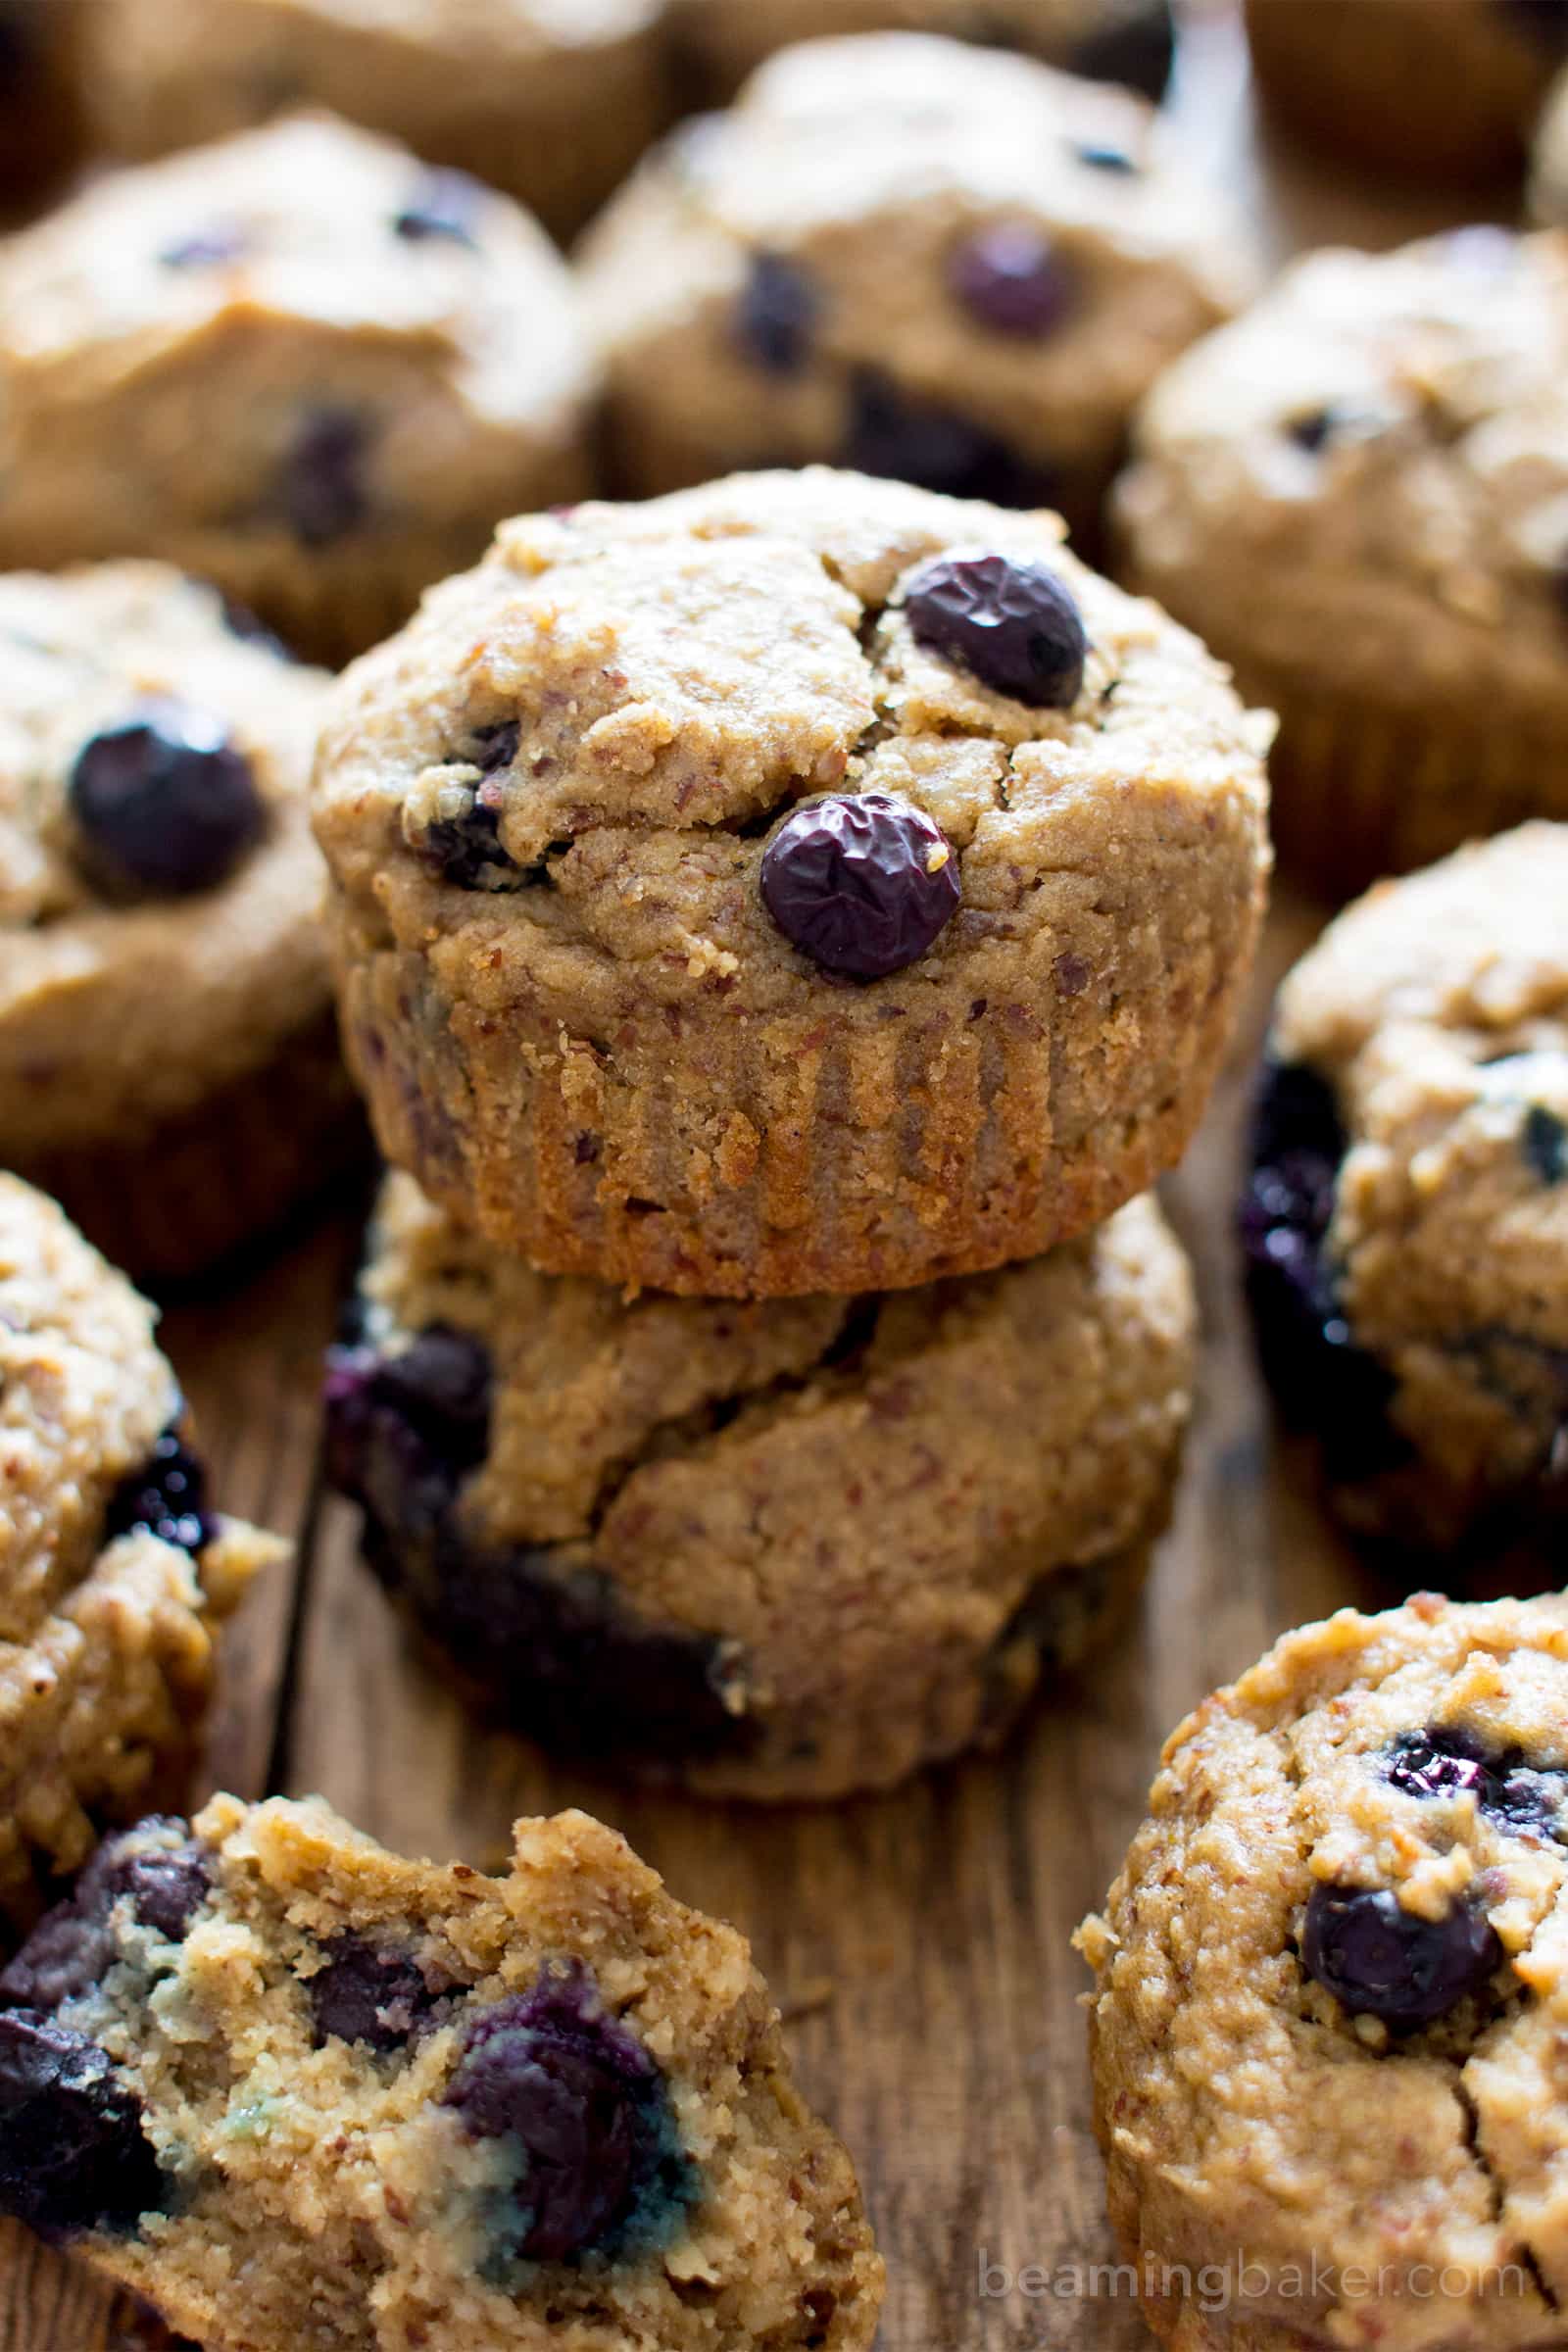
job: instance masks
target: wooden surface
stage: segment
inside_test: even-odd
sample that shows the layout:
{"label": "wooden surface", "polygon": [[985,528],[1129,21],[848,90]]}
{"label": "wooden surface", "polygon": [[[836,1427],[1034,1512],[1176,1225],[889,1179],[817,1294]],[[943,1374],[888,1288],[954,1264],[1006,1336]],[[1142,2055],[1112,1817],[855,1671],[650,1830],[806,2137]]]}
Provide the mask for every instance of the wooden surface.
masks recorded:
{"label": "wooden surface", "polygon": [[[1198,1263],[1206,1333],[1200,1395],[1178,1509],[1140,1620],[1077,1683],[1054,1692],[1004,1757],[939,1772],[887,1800],[772,1814],[637,1797],[549,1767],[516,1743],[478,1732],[407,1647],[355,1553],[353,1514],[318,1492],[316,1378],[355,1248],[351,1218],[333,1217],[235,1295],[168,1315],[164,1337],[197,1410],[223,1507],[299,1536],[299,1562],[252,1602],[229,1643],[227,1698],[216,1729],[213,1781],[245,1793],[320,1790],[367,1830],[407,1850],[498,1863],[514,1814],[582,1801],[623,1830],[682,1898],[742,1924],[787,2015],[801,2085],[855,2150],[891,2276],[882,2352],[1118,2352],[1147,2342],[1135,2307],[1099,2291],[1052,2298],[1001,2291],[1002,2274],[1111,2262],[1090,2117],[1073,1927],[1102,1898],[1138,1818],[1162,1737],[1207,1689],[1243,1668],[1282,1629],[1350,1599],[1377,1600],[1319,1517],[1305,1461],[1277,1449],[1241,1318],[1230,1228],[1245,1097],[1273,982],[1317,927],[1313,910],[1282,899],[1225,1086],[1167,1200]],[[1297,156],[1257,156],[1235,29],[1221,18],[1191,32],[1181,115],[1187,137],[1216,171],[1250,192],[1276,251],[1330,237],[1385,246],[1437,221],[1432,209],[1342,188]],[[135,2352],[149,2338],[67,2262],[0,2230],[0,2352]]]}

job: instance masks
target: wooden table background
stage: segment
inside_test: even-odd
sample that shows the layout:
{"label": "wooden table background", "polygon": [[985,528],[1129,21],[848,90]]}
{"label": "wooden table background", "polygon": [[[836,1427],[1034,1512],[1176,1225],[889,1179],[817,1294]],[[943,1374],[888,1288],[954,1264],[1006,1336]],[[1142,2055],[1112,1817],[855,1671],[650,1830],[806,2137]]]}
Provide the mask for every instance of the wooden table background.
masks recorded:
{"label": "wooden table background", "polygon": [[[1054,1692],[1004,1755],[934,1773],[889,1798],[819,1810],[758,1811],[641,1796],[552,1767],[514,1741],[478,1731],[409,1648],[355,1551],[355,1515],[318,1488],[318,1368],[357,1249],[353,1216],[333,1214],[235,1294],[168,1314],[163,1337],[192,1398],[222,1507],[298,1537],[298,1561],[254,1597],[227,1644],[226,1696],[215,1728],[211,1781],[244,1794],[319,1791],[368,1831],[408,1851],[499,1864],[514,1816],[580,1801],[620,1828],[683,1899],[743,1925],[788,2020],[800,2083],[854,2150],[891,2275],[881,2352],[1121,2352],[1147,2342],[1134,2305],[1099,2291],[1062,2299],[982,2290],[981,2263],[1057,2273],[1113,2261],[1091,2125],[1073,1927],[1102,1898],[1139,1817],[1161,1738],[1208,1688],[1240,1671],[1280,1630],[1349,1600],[1379,1600],[1314,1507],[1309,1462],[1276,1443],[1242,1321],[1231,1228],[1246,1097],[1274,981],[1312,936],[1322,916],[1280,891],[1250,1011],[1203,1131],[1166,1195],[1198,1267],[1206,1333],[1199,1403],[1178,1508],[1140,1619],[1087,1675]],[[1265,149],[1253,132],[1239,30],[1222,5],[1189,22],[1176,116],[1181,133],[1211,170],[1248,193],[1276,254],[1332,238],[1383,246],[1454,217],[1452,212],[1336,183],[1306,158]],[[66,2260],[0,2225],[0,2352],[137,2352],[152,2336]]]}

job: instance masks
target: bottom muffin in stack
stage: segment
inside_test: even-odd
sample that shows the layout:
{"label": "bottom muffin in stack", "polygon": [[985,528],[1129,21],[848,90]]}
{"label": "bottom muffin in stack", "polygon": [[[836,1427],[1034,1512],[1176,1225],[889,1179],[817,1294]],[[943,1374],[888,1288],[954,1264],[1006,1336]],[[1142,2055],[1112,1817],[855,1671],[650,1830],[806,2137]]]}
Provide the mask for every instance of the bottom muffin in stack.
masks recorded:
{"label": "bottom muffin in stack", "polygon": [[462,1231],[403,1175],[389,1181],[361,1288],[360,1344],[338,1350],[328,1380],[330,1464],[336,1485],[363,1504],[369,1560],[450,1663],[524,1732],[581,1754],[714,1793],[817,1798],[893,1783],[918,1766],[1004,1734],[1048,1667],[1071,1664],[1131,1607],[1169,1503],[1194,1375],[1195,1308],[1187,1261],[1151,1200],[1137,1200],[1089,1237],[1016,1267],[904,1293],[739,1303],[644,1295],[631,1302],[588,1280],[548,1276]]}

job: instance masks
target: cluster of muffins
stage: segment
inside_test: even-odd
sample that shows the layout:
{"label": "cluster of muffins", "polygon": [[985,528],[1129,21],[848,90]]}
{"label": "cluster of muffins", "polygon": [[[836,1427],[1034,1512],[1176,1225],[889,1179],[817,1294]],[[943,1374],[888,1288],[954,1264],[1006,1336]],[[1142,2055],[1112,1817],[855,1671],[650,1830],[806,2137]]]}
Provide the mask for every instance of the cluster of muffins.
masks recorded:
{"label": "cluster of muffins", "polygon": [[[1568,2275],[1559,2194],[1568,1605],[1479,1595],[1556,1585],[1568,1484],[1568,6],[1529,0],[1257,0],[1246,13],[1264,98],[1321,140],[1459,185],[1531,167],[1532,234],[1475,226],[1389,254],[1314,253],[1263,291],[1250,226],[1177,157],[1153,110],[1172,53],[1160,0],[540,0],[366,16],[333,0],[97,0],[59,17],[23,1],[1,24],[8,183],[32,196],[85,139],[124,160],[0,247],[0,2205],[222,2352],[351,2344],[867,2352],[883,2276],[846,2151],[800,2103],[750,1954],[581,1814],[519,1824],[507,1877],[402,1861],[313,1801],[185,1804],[220,1623],[278,1545],[215,1514],[150,1309],[92,1248],[160,1282],[210,1271],[355,1153],[361,1096],[388,1167],[324,1401],[327,1477],[361,1510],[367,1563],[474,1708],[604,1776],[764,1802],[840,1799],[1003,1739],[1041,1688],[1131,1613],[1169,1508],[1196,1380],[1193,1275],[1152,1194],[1202,1116],[1250,972],[1271,859],[1265,753],[1287,869],[1349,907],[1284,983],[1267,1044],[1238,1237],[1262,1367],[1286,1420],[1310,1432],[1334,1518],[1401,1591],[1440,1570],[1467,1594],[1302,1629],[1178,1729],[1106,1909],[1081,1930],[1111,2215],[1153,2328],[1183,2348],[1217,2340],[1201,2280],[1225,2265],[1245,2305],[1226,2340],[1550,2344]],[[694,92],[728,110],[667,127]]]}
{"label": "cluster of muffins", "polygon": [[393,1177],[363,1280],[364,1344],[339,1358],[329,1401],[333,1474],[367,1508],[371,1560],[439,1644],[527,1732],[706,1789],[779,1798],[877,1786],[1004,1729],[1048,1661],[1070,1659],[1125,1605],[1163,1514],[1190,1392],[1193,1307],[1183,1259],[1143,1192],[1183,1152],[1214,1078],[1254,944],[1267,859],[1259,723],[1193,639],[1076,562],[1053,520],[815,468],[734,478],[637,507],[592,505],[506,525],[486,563],[431,594],[412,627],[346,673],[322,735],[316,793],[346,1047]]}

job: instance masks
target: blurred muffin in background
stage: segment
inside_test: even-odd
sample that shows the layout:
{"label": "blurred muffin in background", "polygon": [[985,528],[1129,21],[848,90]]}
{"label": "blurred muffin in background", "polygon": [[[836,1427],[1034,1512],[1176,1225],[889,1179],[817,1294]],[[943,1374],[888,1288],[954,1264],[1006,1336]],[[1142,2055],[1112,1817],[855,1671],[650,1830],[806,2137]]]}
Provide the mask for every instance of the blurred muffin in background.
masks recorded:
{"label": "blurred muffin in background", "polygon": [[1380,172],[1474,185],[1520,170],[1534,120],[1555,72],[1568,58],[1568,0],[1245,0],[1254,73],[1269,110],[1308,142]]}
{"label": "blurred muffin in background", "polygon": [[114,153],[145,159],[255,125],[289,108],[318,105],[402,140],[429,162],[460,168],[514,196],[561,237],[573,233],[607,197],[669,118],[662,31],[663,0],[485,0],[483,5],[454,6],[450,0],[404,0],[394,9],[355,0],[82,0],[86,13],[84,84],[97,142]]}
{"label": "blurred muffin in background", "polygon": [[728,98],[756,67],[776,50],[806,39],[881,30],[920,30],[1019,51],[1088,78],[1123,83],[1155,100],[1162,95],[1172,69],[1175,41],[1170,0],[670,0],[671,19],[684,65],[709,97]]}
{"label": "blurred muffin in background", "polygon": [[120,563],[59,575],[0,576],[0,1161],[53,1193],[98,1245],[138,1276],[192,1276],[266,1229],[344,1163],[361,1132],[337,1053],[318,911],[323,873],[306,822],[305,794],[326,676],[294,663],[209,590],[159,564]]}
{"label": "blurred muffin in background", "polygon": [[1154,388],[1135,431],[1135,459],[1116,489],[1115,515],[1131,576],[1233,665],[1245,695],[1281,714],[1271,768],[1274,833],[1283,863],[1339,897],[1533,815],[1568,817],[1568,235],[1470,227],[1383,256],[1325,250],[1295,263],[1250,314],[1186,353]]}
{"label": "blurred muffin in background", "polygon": [[1255,280],[1248,237],[1221,197],[1163,157],[1152,109],[1134,96],[1064,76],[1033,62],[922,35],[893,33],[805,44],[765,64],[730,114],[699,119],[655,152],[592,230],[580,254],[587,321],[608,368],[612,458],[626,492],[649,495],[747,466],[824,462],[1011,506],[1058,506],[1078,530],[1093,525],[1135,407],[1163,366],[1248,297]]}
{"label": "blurred muffin in background", "polygon": [[589,479],[584,427],[594,380],[564,267],[542,230],[506,198],[325,117],[300,117],[208,149],[107,176],[0,248],[0,564],[45,566],[124,554],[161,558],[219,585],[312,658],[336,662],[400,624],[425,585],[476,559],[501,516],[580,495]]}
{"label": "blurred muffin in background", "polygon": [[42,195],[77,156],[81,145],[75,38],[80,13],[71,0],[0,0],[0,206],[22,206]]}
{"label": "blurred muffin in background", "polygon": [[1568,225],[1568,71],[1563,72],[1554,85],[1539,125],[1534,148],[1530,199],[1534,218],[1545,225]]}

